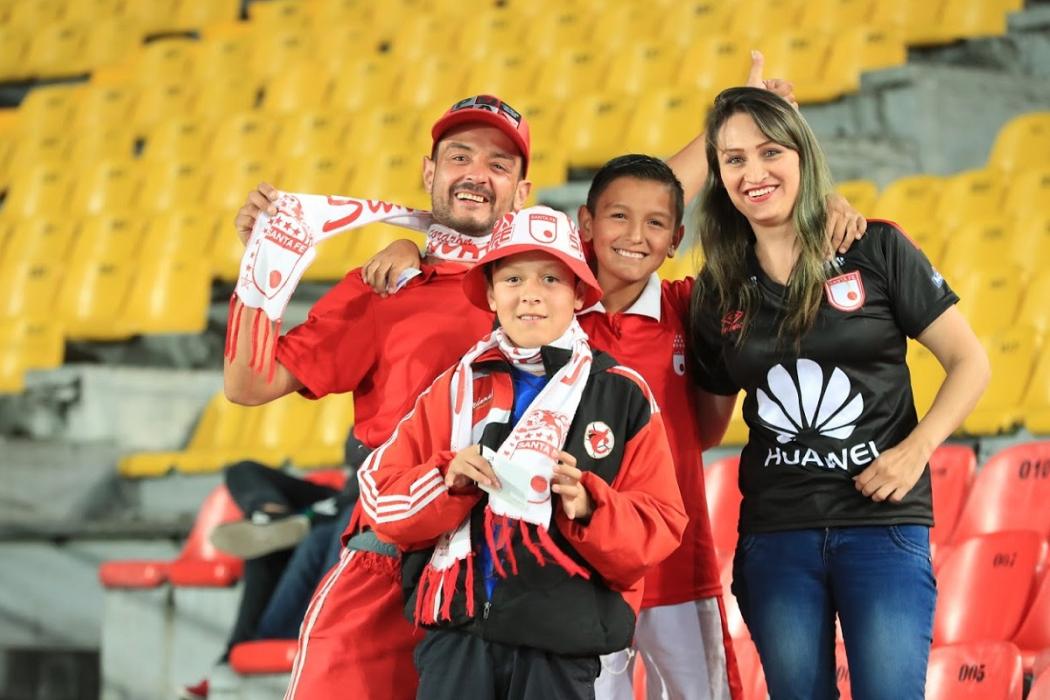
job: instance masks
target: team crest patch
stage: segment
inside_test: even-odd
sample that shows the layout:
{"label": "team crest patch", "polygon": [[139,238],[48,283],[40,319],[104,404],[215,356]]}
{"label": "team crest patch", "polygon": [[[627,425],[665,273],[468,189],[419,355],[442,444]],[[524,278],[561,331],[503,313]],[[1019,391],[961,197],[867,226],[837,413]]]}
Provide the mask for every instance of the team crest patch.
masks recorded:
{"label": "team crest patch", "polygon": [[610,427],[603,422],[599,421],[595,421],[586,426],[584,440],[584,446],[585,450],[590,457],[594,459],[600,459],[609,455],[612,451],[615,444],[615,439]]}
{"label": "team crest patch", "polygon": [[859,271],[853,271],[828,280],[825,284],[826,295],[829,303],[838,310],[846,312],[856,311],[864,305],[866,298],[863,282]]}
{"label": "team crest patch", "polygon": [[685,372],[685,342],[684,337],[680,334],[675,334],[672,345],[673,352],[672,357],[672,364],[675,374],[679,376],[684,376]]}
{"label": "team crest patch", "polygon": [[536,241],[545,244],[551,244],[556,240],[558,233],[558,223],[556,218],[550,215],[539,213],[529,213],[529,233]]}

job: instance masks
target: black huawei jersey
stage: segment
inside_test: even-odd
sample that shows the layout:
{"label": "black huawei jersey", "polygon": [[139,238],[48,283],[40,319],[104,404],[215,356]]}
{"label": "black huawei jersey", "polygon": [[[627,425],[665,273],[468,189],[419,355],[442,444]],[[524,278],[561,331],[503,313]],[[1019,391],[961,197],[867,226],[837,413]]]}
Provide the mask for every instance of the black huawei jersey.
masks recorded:
{"label": "black huawei jersey", "polygon": [[901,503],[877,503],[857,492],[853,479],[881,453],[902,441],[918,423],[905,358],[907,337],[915,337],[959,299],[924,255],[893,223],[870,220],[866,236],[836,260],[837,268],[829,273],[817,320],[798,347],[792,339],[776,340],[785,289],[765,276],[752,252],[750,256],[751,282],[760,289],[761,301],[741,346],[734,344],[742,322],[741,313],[718,314],[713,298],[704,302],[692,335],[700,385],[713,393],[732,394],[744,389],[743,415],[751,434],[741,456],[740,486],[743,497],[740,522],[741,533],[817,527],[912,523],[933,525],[929,467]]}

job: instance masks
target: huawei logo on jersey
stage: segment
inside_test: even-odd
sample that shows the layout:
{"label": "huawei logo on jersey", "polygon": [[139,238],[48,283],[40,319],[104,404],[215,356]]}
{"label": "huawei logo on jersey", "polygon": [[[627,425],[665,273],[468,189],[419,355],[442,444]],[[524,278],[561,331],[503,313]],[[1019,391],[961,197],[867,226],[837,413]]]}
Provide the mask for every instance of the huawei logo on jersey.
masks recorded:
{"label": "huawei logo on jersey", "polygon": [[768,394],[762,389],[757,390],[759,418],[776,433],[778,442],[783,444],[791,441],[801,432],[811,430],[822,436],[845,440],[853,433],[864,406],[862,396],[858,393],[851,397],[852,387],[844,372],[835,367],[825,384],[823,369],[817,363],[807,359],[799,359],[796,363],[794,376],[781,364],[770,369],[767,375]]}
{"label": "huawei logo on jersey", "polygon": [[[783,444],[791,442],[804,432],[843,441],[853,434],[864,407],[863,399],[860,393],[853,394],[851,383],[845,373],[836,366],[825,382],[824,371],[817,363],[807,359],[799,359],[795,364],[794,376],[782,365],[775,365],[767,374],[768,393],[762,389],[757,390],[759,419],[777,434],[777,442]],[[873,440],[859,443],[842,445],[838,450],[822,454],[811,448],[770,448],[763,465],[810,466],[849,470],[872,462],[881,454]]]}

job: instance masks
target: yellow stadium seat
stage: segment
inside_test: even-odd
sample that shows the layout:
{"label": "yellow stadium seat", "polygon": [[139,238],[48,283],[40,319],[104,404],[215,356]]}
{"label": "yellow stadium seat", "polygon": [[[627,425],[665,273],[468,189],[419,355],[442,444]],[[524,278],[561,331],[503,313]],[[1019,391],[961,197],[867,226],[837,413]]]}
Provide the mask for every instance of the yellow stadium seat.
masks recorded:
{"label": "yellow stadium seat", "polygon": [[1044,166],[1038,168],[1014,171],[1006,182],[1006,196],[1003,203],[1003,210],[1022,219],[1029,218],[1044,218],[1050,215],[1050,166]]}
{"label": "yellow stadium seat", "polygon": [[303,3],[296,0],[272,0],[268,2],[252,3],[249,7],[249,19],[250,23],[256,31],[278,31],[290,27],[304,30],[311,22],[310,8],[307,3]]}
{"label": "yellow stadium seat", "polygon": [[678,251],[674,257],[666,259],[658,270],[661,279],[672,281],[684,279],[696,275],[702,263],[702,254],[698,248],[688,248]]}
{"label": "yellow stadium seat", "polygon": [[384,200],[416,208],[429,209],[429,196],[423,188],[421,168],[422,159],[419,153],[401,152],[394,151],[386,153],[382,152],[358,164],[347,184],[350,196]]}
{"label": "yellow stadium seat", "polygon": [[1021,270],[1013,265],[982,260],[978,266],[969,265],[945,271],[945,276],[960,298],[959,308],[969,321],[975,332],[980,336],[990,336],[1002,333],[1012,328],[1019,312],[1024,288],[1024,282]]}
{"label": "yellow stadium seat", "polygon": [[1006,10],[999,2],[983,0],[942,0],[940,13],[935,24],[922,34],[923,38],[928,38],[937,43],[948,42],[963,38],[1000,36],[1006,34]]}
{"label": "yellow stadium seat", "polygon": [[809,0],[803,3],[798,16],[798,30],[828,35],[834,35],[849,27],[862,25],[867,23],[871,15],[872,4],[871,0]]}
{"label": "yellow stadium seat", "polygon": [[876,184],[869,180],[860,179],[840,182],[836,184],[836,190],[858,211],[865,215],[869,214],[874,210],[874,206],[878,196],[878,189]]}
{"label": "yellow stadium seat", "polygon": [[211,274],[210,265],[206,260],[199,258],[195,260],[145,257],[137,267],[126,303],[119,322],[134,334],[154,334],[165,333],[199,334],[204,331],[207,325],[211,293]]}
{"label": "yellow stadium seat", "polygon": [[136,95],[134,88],[128,85],[111,85],[95,86],[89,85],[83,90],[74,108],[74,125],[81,130],[95,129],[116,123],[121,124],[129,120]]}
{"label": "yellow stadium seat", "polygon": [[1033,277],[1026,288],[1023,301],[1017,319],[1019,324],[1036,329],[1040,333],[1046,336],[1050,328],[1050,276],[1038,275]]}
{"label": "yellow stadium seat", "polygon": [[179,457],[175,464],[177,470],[184,473],[197,473],[218,471],[227,465],[241,460],[250,459],[274,466],[279,466],[287,462],[291,453],[306,441],[316,413],[316,403],[294,393],[264,405],[247,408],[240,434],[233,443],[225,446],[216,446],[209,450],[188,450]]}
{"label": "yellow stadium seat", "polygon": [[751,40],[760,39],[769,28],[788,28],[797,26],[800,17],[802,1],[797,0],[739,0],[731,3],[733,10],[727,28],[730,34]]}
{"label": "yellow stadium seat", "polygon": [[79,172],[90,169],[90,164],[105,160],[120,161],[127,161],[135,156],[139,136],[131,129],[130,122],[124,121],[96,127],[75,130],[65,153],[69,169]]}
{"label": "yellow stadium seat", "polygon": [[[199,119],[176,117],[158,122],[146,135],[142,155],[147,159],[162,162],[166,160],[177,160],[190,161],[202,159],[206,152],[206,147],[211,136],[209,125]],[[146,175],[150,174],[148,169]]]}
{"label": "yellow stadium seat", "polygon": [[908,341],[907,362],[910,372],[913,395],[918,417],[922,419],[928,411],[945,377],[945,373],[940,363],[930,350],[915,341]]}
{"label": "yellow stadium seat", "polygon": [[218,214],[209,215],[192,207],[174,209],[157,214],[149,214],[146,219],[142,245],[139,252],[140,259],[148,259],[189,261],[207,259],[218,230],[232,229],[232,221],[221,221]]}
{"label": "yellow stadium seat", "polygon": [[284,159],[293,159],[312,156],[338,156],[342,155],[345,136],[348,127],[347,118],[324,111],[304,112],[286,115],[281,121],[275,140],[273,151],[276,157]]}
{"label": "yellow stadium seat", "polygon": [[994,261],[1010,250],[1014,222],[1003,217],[988,216],[978,219],[972,220],[953,229],[946,235],[944,255],[942,259],[942,265],[945,269],[962,276],[972,269],[980,270],[989,261]]}
{"label": "yellow stadium seat", "polygon": [[[458,27],[454,26],[445,18],[436,13],[412,11],[402,17],[398,12],[390,12],[387,8],[377,9],[370,20],[374,40],[378,40],[378,45],[386,49],[385,53],[398,63],[416,63],[427,60],[433,55],[443,56],[452,54]],[[496,58],[492,54],[489,59]]]}
{"label": "yellow stadium seat", "polygon": [[689,44],[682,56],[678,75],[677,86],[687,90],[696,90],[701,94],[712,98],[719,92],[729,87],[744,85],[751,65],[750,42],[739,37],[723,35],[704,35],[698,37]]}
{"label": "yellow stadium seat", "polygon": [[355,247],[354,238],[359,235],[367,235],[366,230],[359,231],[355,230],[343,234],[339,234],[318,244],[317,249],[317,255],[314,260],[304,273],[303,279],[309,281],[326,281],[339,280],[361,260],[353,263],[351,259],[352,251]]}
{"label": "yellow stadium seat", "polygon": [[989,166],[1006,171],[1015,171],[1030,168],[1040,168],[1045,166],[1050,157],[1050,110],[1023,114],[1008,121],[999,129],[989,157]]}
{"label": "yellow stadium seat", "polygon": [[[241,3],[240,0],[209,0],[209,2],[189,2],[182,0],[177,6],[173,28],[188,30],[197,29],[213,22],[229,21],[238,20]],[[253,3],[253,7],[258,3]]]}
{"label": "yellow stadium seat", "polygon": [[134,78],[137,83],[144,86],[157,82],[166,83],[183,81],[192,71],[199,45],[197,41],[184,37],[168,37],[142,45],[136,55],[129,57],[134,73]]}
{"label": "yellow stadium seat", "polygon": [[667,85],[673,81],[680,62],[680,54],[676,47],[663,45],[654,42],[636,43],[632,42],[618,50],[614,51],[604,70],[602,90],[612,94],[637,95],[658,86]]}
{"label": "yellow stadium seat", "polygon": [[5,21],[10,26],[32,32],[43,26],[56,23],[61,20],[64,2],[60,0],[36,0],[31,2],[15,2],[10,5]]}
{"label": "yellow stadium seat", "polygon": [[313,468],[340,465],[344,463],[345,445],[349,432],[354,422],[354,409],[352,393],[329,395],[319,400],[317,415],[308,440],[292,451],[291,459],[298,467]]}
{"label": "yellow stadium seat", "polygon": [[525,25],[523,35],[519,39],[521,46],[537,47],[539,51],[547,55],[555,55],[565,47],[583,47],[587,45],[587,13],[581,8],[565,3],[533,15]]}
{"label": "yellow stadium seat", "polygon": [[164,211],[179,208],[194,208],[198,206],[204,194],[204,188],[207,181],[205,167],[199,160],[186,156],[181,157],[156,155],[151,150],[150,157],[142,162],[143,182],[136,203],[138,209],[146,211]]}
{"label": "yellow stadium seat", "polygon": [[566,151],[570,165],[595,167],[599,166],[620,152],[619,144],[626,127],[628,115],[626,101],[619,98],[592,93],[578,98],[572,108],[567,111],[559,142]]}
{"label": "yellow stadium seat", "polygon": [[148,2],[127,2],[121,3],[121,16],[133,23],[144,34],[154,34],[175,28],[175,18],[180,0],[152,0]]}
{"label": "yellow stadium seat", "polygon": [[0,297],[0,318],[6,317],[27,316],[35,318],[53,318],[59,287],[66,273],[65,265],[57,260],[41,259],[35,260],[13,259],[9,255],[4,264],[4,282],[6,294]]}
{"label": "yellow stadium seat", "polygon": [[85,25],[58,23],[35,28],[29,47],[27,58],[31,73],[38,78],[44,78],[64,76],[71,76],[88,72],[90,66],[85,65],[82,51],[85,39]]}
{"label": "yellow stadium seat", "polygon": [[662,21],[657,33],[658,37],[669,44],[687,48],[697,39],[704,36],[725,35],[728,31],[728,26],[733,13],[733,4],[716,0],[706,0],[694,2],[673,2],[662,15]]}
{"label": "yellow stadium seat", "polygon": [[[535,99],[546,99],[554,101],[575,101],[578,95],[597,90],[600,84],[604,63],[601,58],[594,50],[584,46],[569,44],[563,44],[540,64],[535,86],[536,94],[531,97]],[[566,107],[566,114],[571,113],[577,105],[573,104]]]}
{"label": "yellow stadium seat", "polygon": [[72,115],[78,103],[83,88],[78,85],[52,85],[33,88],[28,92],[18,108],[18,131],[23,134],[67,134]]}
{"label": "yellow stadium seat", "polygon": [[0,319],[0,347],[15,349],[20,356],[20,363],[23,369],[51,369],[61,365],[64,357],[64,337],[61,325],[51,320],[22,317],[13,319]]}
{"label": "yellow stadium seat", "polygon": [[971,170],[960,173],[945,180],[941,189],[940,202],[935,215],[936,220],[943,228],[950,229],[977,218],[982,218],[998,214],[1003,194],[1002,175],[995,170]]}
{"label": "yellow stadium seat", "polygon": [[138,27],[132,22],[124,18],[100,14],[96,19],[83,21],[87,26],[81,47],[83,66],[93,71],[99,67],[118,64],[135,51],[141,38]]}
{"label": "yellow stadium seat", "polygon": [[468,69],[462,92],[469,95],[476,94],[492,94],[508,100],[512,104],[520,97],[531,95],[532,87],[538,79],[538,64],[527,50],[501,54],[475,63]]}
{"label": "yellow stadium seat", "polygon": [[794,85],[795,98],[801,103],[827,101],[842,95],[840,85],[824,79],[825,70],[829,59],[830,43],[828,38],[813,34],[793,30],[768,33],[756,41],[756,45],[763,53],[765,59],[764,76],[789,76]]}
{"label": "yellow stadium seat", "polygon": [[64,134],[22,134],[13,126],[6,136],[9,141],[6,149],[7,155],[2,170],[4,188],[9,190],[14,180],[25,175],[26,171],[42,164],[64,162],[70,145]]}
{"label": "yellow stadium seat", "polygon": [[251,76],[267,80],[278,75],[286,66],[309,57],[312,53],[311,37],[306,30],[287,27],[278,29],[266,30],[255,29],[250,58]]}
{"label": "yellow stadium seat", "polygon": [[256,109],[260,91],[257,83],[242,76],[217,76],[216,78],[198,82],[195,91],[188,101],[187,115],[209,122],[218,122],[230,115]]}
{"label": "yellow stadium seat", "polygon": [[907,233],[911,227],[920,228],[928,222],[938,203],[943,179],[930,175],[915,175],[902,177],[890,183],[881,193],[875,204],[873,213],[875,217],[888,219],[899,223]]}
{"label": "yellow stadium seat", "polygon": [[[363,56],[375,56],[374,48],[379,46],[380,42],[375,35],[375,29],[366,23],[347,22],[326,24],[315,24],[322,21],[315,16],[312,20],[316,23],[309,29],[313,48],[310,55],[318,60],[331,75],[342,75],[345,67],[352,64]],[[428,61],[441,58],[437,55],[427,55],[427,61],[414,61],[419,69]],[[347,51],[347,46],[358,47],[355,51]],[[381,57],[390,59],[389,53],[383,53]],[[398,61],[391,62],[400,65]]]}
{"label": "yellow stadium seat", "polygon": [[244,112],[230,115],[219,124],[209,145],[208,156],[216,165],[223,163],[225,168],[236,167],[236,162],[251,159],[257,159],[269,154],[274,144],[279,122],[271,117],[256,112]]}
{"label": "yellow stadium seat", "polygon": [[133,268],[132,262],[124,258],[100,259],[74,259],[65,271],[58,298],[57,315],[70,339],[93,340],[124,340],[132,335],[121,322],[122,313],[127,301]]}
{"label": "yellow stadium seat", "polygon": [[975,408],[963,422],[963,431],[976,435],[992,435],[1013,430],[1022,422],[1022,403],[1030,382],[1036,357],[1036,340],[1031,328],[1015,328],[1007,332],[981,340],[988,354],[993,378]]}
{"label": "yellow stadium seat", "polygon": [[[375,108],[359,111],[349,121],[349,127],[345,135],[341,153],[352,157],[369,153],[386,154],[404,144],[412,142],[418,123],[417,115],[400,108],[379,105]],[[370,196],[381,196],[376,191]],[[416,160],[415,165],[417,172],[419,164]],[[423,154],[413,153],[414,157]]]}
{"label": "yellow stadium seat", "polygon": [[[539,188],[552,187],[564,184],[568,179],[568,161],[562,149],[556,145],[552,141],[550,145],[538,145],[532,148],[527,178],[533,183],[532,198],[537,196]],[[536,139],[537,144],[546,143]]]}
{"label": "yellow stadium seat", "polygon": [[194,98],[197,87],[183,80],[175,80],[169,76],[161,80],[143,85],[140,90],[133,114],[132,121],[136,128],[147,131],[160,122],[173,116],[186,114]]}
{"label": "yellow stadium seat", "polygon": [[193,76],[202,83],[210,80],[218,82],[223,78],[246,77],[251,60],[251,49],[253,37],[248,24],[239,22],[213,24],[202,31],[203,36],[194,55]]}
{"label": "yellow stadium seat", "polygon": [[233,229],[233,222],[237,211],[243,204],[248,194],[262,182],[273,182],[275,173],[272,168],[256,161],[235,164],[228,172],[215,171],[206,184],[206,206],[222,217],[221,221],[228,222],[226,229],[218,231],[209,256],[213,265],[213,273],[221,279],[232,280],[237,278],[244,249]]}
{"label": "yellow stadium seat", "polygon": [[98,21],[102,18],[117,17],[121,12],[123,4],[122,0],[93,0],[87,3],[65,0],[59,3],[60,7],[59,11],[61,20],[67,22],[83,22]]}
{"label": "yellow stadium seat", "polygon": [[[512,102],[511,106],[525,116],[529,125],[532,143],[533,147],[560,147],[557,138],[565,113],[563,105],[551,100],[530,98],[525,100]],[[434,118],[441,113],[435,110]]]}
{"label": "yellow stadium seat", "polygon": [[846,92],[859,89],[859,72],[905,65],[908,58],[902,29],[889,26],[876,26],[860,25],[843,27],[836,35],[831,48],[829,63],[832,70],[839,71]]}
{"label": "yellow stadium seat", "polygon": [[502,9],[490,8],[484,11],[472,12],[459,22],[453,40],[456,44],[455,50],[446,53],[444,58],[461,57],[460,62],[484,61],[489,56],[502,50],[506,47],[517,45],[529,26],[528,22],[519,13]]}
{"label": "yellow stadium seat", "polygon": [[249,412],[249,408],[230,403],[221,392],[211,398],[204,409],[185,450],[179,451],[138,453],[123,458],[118,464],[118,471],[123,477],[135,478],[161,476],[172,470],[181,459],[185,459],[192,464],[215,450],[222,450],[236,445],[241,436]]}
{"label": "yellow stadium seat", "polygon": [[720,444],[723,446],[733,446],[746,444],[749,438],[749,428],[744,420],[742,413],[742,407],[744,400],[744,395],[740,394],[737,398],[726,432]]}
{"label": "yellow stadium seat", "polygon": [[69,257],[70,264],[75,265],[82,261],[108,259],[123,261],[132,261],[137,260],[142,243],[145,220],[132,214],[106,214],[84,218],[81,222],[76,240]]}
{"label": "yellow stadium seat", "polygon": [[[4,251],[3,264],[48,260],[62,263],[68,258],[76,237],[76,228],[74,219],[60,215],[48,214],[9,222],[10,229]],[[5,273],[0,279],[9,279]]]}
{"label": "yellow stadium seat", "polygon": [[47,214],[68,201],[70,185],[69,174],[64,164],[43,162],[29,168],[19,173],[14,173],[7,198],[0,208],[0,213],[7,219],[31,217],[40,214]]}
{"label": "yellow stadium seat", "polygon": [[935,267],[941,268],[948,241],[951,236],[946,236],[944,231],[935,223],[931,221],[916,228],[910,228],[905,231],[907,236],[923,253]]}
{"label": "yellow stadium seat", "polygon": [[0,346],[0,394],[19,394],[25,389],[25,370],[21,353],[15,348],[4,347]]}
{"label": "yellow stadium seat", "polygon": [[403,64],[394,85],[392,99],[394,104],[403,106],[410,109],[425,107],[436,103],[449,106],[468,93],[463,87],[467,67],[459,57],[441,56],[434,56],[425,61]]}
{"label": "yellow stadium seat", "polygon": [[366,56],[345,64],[340,70],[329,99],[329,110],[338,113],[350,112],[355,113],[351,125],[355,121],[358,114],[366,114],[390,107],[390,97],[393,92],[400,65],[391,60],[373,56]]}
{"label": "yellow stadium seat", "polygon": [[700,95],[689,91],[664,89],[645,93],[636,101],[637,105],[629,117],[621,151],[652,154],[665,158],[675,153],[703,130],[702,120],[706,105]]}
{"label": "yellow stadium seat", "polygon": [[114,160],[101,161],[78,172],[72,188],[69,210],[73,215],[93,215],[129,209],[137,197],[142,175],[141,162],[130,159]]}
{"label": "yellow stadium seat", "polygon": [[[285,191],[332,195],[345,194],[350,167],[343,161],[334,155],[304,155],[291,160],[289,165],[281,170],[278,180],[281,189]],[[315,154],[325,153],[325,151],[315,151]],[[336,153],[336,151],[328,151],[329,154]]]}
{"label": "yellow stadium seat", "polygon": [[1050,354],[1045,352],[1037,353],[1033,375],[1024,398],[1021,411],[1025,426],[1032,434],[1043,436],[1050,435]]}
{"label": "yellow stadium seat", "polygon": [[311,58],[284,66],[280,72],[264,84],[261,108],[270,113],[295,113],[305,111],[321,111],[327,103],[334,79],[321,64]]}
{"label": "yellow stadium seat", "polygon": [[[636,36],[641,37],[654,36],[661,23],[661,13],[656,11],[652,5],[637,3],[609,3],[604,6],[600,12],[590,12],[584,29],[586,40],[597,42],[607,41],[613,37]],[[617,47],[620,51],[629,52],[634,50],[632,43],[626,42]]]}
{"label": "yellow stadium seat", "polygon": [[377,253],[395,241],[400,240],[411,240],[421,248],[425,242],[425,234],[386,224],[373,224],[347,234],[349,246],[344,273],[362,265]]}
{"label": "yellow stadium seat", "polygon": [[4,46],[4,51],[0,53],[0,80],[6,81],[23,79],[29,76],[28,63],[26,56],[28,52],[29,37],[19,29],[11,26],[0,24],[0,45]]}

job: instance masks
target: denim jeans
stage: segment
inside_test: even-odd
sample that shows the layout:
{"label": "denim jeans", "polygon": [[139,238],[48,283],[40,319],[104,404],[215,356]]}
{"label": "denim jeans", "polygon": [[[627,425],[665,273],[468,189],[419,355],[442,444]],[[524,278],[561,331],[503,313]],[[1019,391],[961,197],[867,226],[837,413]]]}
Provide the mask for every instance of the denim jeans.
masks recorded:
{"label": "denim jeans", "polygon": [[929,552],[929,528],[918,524],[797,530],[741,536],[734,560],[732,589],[759,653],[772,700],[820,700],[837,698],[835,671],[835,616],[839,616],[846,648],[853,699],[858,700],[923,700],[926,670],[931,641],[936,589]]}

